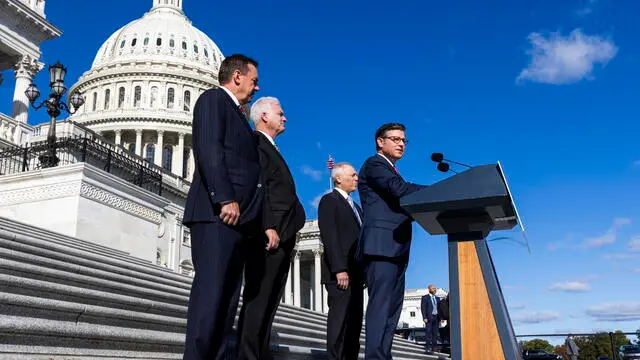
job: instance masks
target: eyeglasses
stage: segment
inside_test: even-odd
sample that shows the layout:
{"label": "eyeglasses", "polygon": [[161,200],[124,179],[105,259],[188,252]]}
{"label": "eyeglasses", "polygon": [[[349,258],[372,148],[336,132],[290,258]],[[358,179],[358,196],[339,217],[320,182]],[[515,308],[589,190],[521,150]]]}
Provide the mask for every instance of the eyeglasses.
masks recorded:
{"label": "eyeglasses", "polygon": [[400,142],[403,142],[405,145],[408,144],[409,140],[405,138],[397,137],[393,136],[389,137],[387,137],[386,136],[382,138],[388,139],[390,140],[396,144],[400,144]]}

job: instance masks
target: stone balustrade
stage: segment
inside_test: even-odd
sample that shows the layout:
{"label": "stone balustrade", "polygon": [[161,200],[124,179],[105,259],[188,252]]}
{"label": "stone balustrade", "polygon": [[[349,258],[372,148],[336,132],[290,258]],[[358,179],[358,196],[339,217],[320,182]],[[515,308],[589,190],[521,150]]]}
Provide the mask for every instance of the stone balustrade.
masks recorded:
{"label": "stone balustrade", "polygon": [[0,148],[5,147],[18,145],[20,146],[27,142],[29,136],[33,130],[32,126],[14,119],[4,114],[0,113]]}

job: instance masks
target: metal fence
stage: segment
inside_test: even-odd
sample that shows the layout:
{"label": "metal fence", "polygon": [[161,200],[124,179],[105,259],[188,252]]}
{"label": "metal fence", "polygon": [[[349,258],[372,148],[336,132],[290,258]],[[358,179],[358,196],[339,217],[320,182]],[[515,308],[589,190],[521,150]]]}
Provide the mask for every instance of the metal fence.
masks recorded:
{"label": "metal fence", "polygon": [[[68,137],[57,139],[55,146],[59,161],[58,165],[64,165],[82,162],[92,165],[149,191],[162,195],[162,171],[156,166],[141,158],[132,156],[119,147],[112,147],[88,137]],[[42,168],[40,157],[49,151],[49,146],[46,141],[26,145],[22,147],[18,146],[5,149],[0,152],[0,175],[19,173]]]}

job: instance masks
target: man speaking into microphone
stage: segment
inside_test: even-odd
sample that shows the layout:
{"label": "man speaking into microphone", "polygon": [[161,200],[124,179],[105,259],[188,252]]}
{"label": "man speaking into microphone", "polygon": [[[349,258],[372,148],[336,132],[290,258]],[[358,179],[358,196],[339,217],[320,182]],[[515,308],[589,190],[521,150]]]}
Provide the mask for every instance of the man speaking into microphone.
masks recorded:
{"label": "man speaking into microphone", "polygon": [[405,126],[398,123],[389,123],[381,126],[375,133],[375,139],[377,154],[367,159],[360,170],[358,189],[364,215],[357,256],[362,262],[369,298],[366,314],[366,328],[365,359],[392,359],[391,350],[394,333],[401,313],[405,284],[405,272],[408,264],[412,233],[412,218],[400,207],[400,198],[421,189],[426,186],[405,182],[395,165],[403,156],[408,142],[405,132]]}

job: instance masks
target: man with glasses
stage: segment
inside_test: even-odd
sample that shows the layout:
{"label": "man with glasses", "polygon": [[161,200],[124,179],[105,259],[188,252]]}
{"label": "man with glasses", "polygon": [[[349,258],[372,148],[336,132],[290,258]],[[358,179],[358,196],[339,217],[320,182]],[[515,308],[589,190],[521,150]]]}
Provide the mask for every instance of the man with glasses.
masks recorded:
{"label": "man with glasses", "polygon": [[403,179],[395,165],[405,152],[408,141],[405,134],[405,126],[397,123],[389,123],[381,126],[375,133],[375,138],[377,154],[367,159],[360,170],[358,189],[364,215],[361,236],[358,246],[357,256],[362,262],[369,298],[366,314],[366,328],[365,359],[392,359],[391,352],[394,333],[401,313],[405,284],[405,272],[408,264],[412,233],[412,218],[400,206],[400,198],[425,187],[407,182]]}

